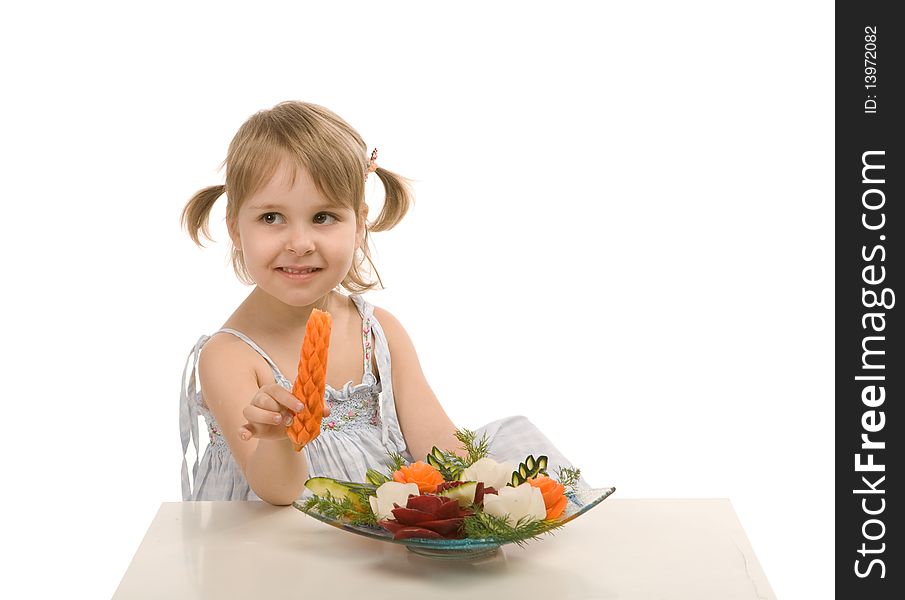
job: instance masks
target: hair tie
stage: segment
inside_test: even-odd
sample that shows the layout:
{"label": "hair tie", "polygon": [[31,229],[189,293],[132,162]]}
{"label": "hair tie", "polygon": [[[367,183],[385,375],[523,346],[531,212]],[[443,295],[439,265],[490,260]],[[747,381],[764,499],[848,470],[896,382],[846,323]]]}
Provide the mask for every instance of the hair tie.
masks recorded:
{"label": "hair tie", "polygon": [[364,175],[365,181],[367,181],[368,173],[375,172],[378,167],[376,162],[377,156],[377,148],[375,147],[372,152],[368,164],[367,168]]}

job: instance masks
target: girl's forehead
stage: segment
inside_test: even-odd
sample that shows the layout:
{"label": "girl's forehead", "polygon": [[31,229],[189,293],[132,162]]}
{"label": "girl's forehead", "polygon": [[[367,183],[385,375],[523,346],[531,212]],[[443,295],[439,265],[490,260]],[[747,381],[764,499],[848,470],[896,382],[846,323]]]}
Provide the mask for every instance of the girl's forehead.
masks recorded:
{"label": "girl's forehead", "polygon": [[295,192],[312,193],[319,193],[310,172],[302,165],[296,164],[284,159],[277,163],[270,177],[265,179],[263,184],[254,196],[264,194],[268,195],[291,194]]}
{"label": "girl's forehead", "polygon": [[350,208],[341,205],[322,192],[317,186],[309,170],[302,165],[295,164],[287,160],[282,160],[275,168],[271,176],[263,180],[262,185],[244,202],[244,206],[254,210],[272,208]]}

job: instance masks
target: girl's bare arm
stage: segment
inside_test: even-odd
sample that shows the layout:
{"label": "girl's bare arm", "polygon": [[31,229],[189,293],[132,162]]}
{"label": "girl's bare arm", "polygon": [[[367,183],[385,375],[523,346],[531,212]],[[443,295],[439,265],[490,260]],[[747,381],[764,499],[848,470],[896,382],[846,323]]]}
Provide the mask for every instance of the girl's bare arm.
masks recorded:
{"label": "girl's bare arm", "polygon": [[[289,391],[274,383],[259,385],[253,364],[261,357],[241,340],[232,336],[214,336],[204,347],[199,360],[199,373],[204,401],[216,420],[231,452],[251,488],[262,500],[275,505],[289,505],[300,496],[309,472],[304,452],[295,452],[285,430],[285,417],[292,415],[296,400]],[[246,423],[251,423],[254,436],[244,441],[239,435]],[[256,394],[263,394],[256,403],[266,405],[270,410],[250,405]],[[277,409],[283,419],[276,423]]]}

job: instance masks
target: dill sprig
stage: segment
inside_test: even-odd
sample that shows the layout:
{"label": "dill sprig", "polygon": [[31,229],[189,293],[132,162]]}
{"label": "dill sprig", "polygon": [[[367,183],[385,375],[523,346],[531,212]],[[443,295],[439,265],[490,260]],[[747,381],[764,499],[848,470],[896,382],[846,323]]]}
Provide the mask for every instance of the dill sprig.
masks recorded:
{"label": "dill sprig", "polygon": [[307,499],[301,508],[305,512],[313,511],[323,516],[336,520],[342,520],[354,525],[369,525],[374,526],[378,525],[376,517],[370,509],[370,505],[366,495],[357,495],[366,508],[362,510],[355,507],[349,498],[337,499],[327,491],[326,496],[313,496]]}
{"label": "dill sprig", "polygon": [[570,468],[562,467],[558,469],[558,480],[566,489],[566,493],[577,493],[578,489],[578,484],[581,474],[581,470],[577,468]]}
{"label": "dill sprig", "polygon": [[539,539],[539,535],[554,531],[564,526],[564,524],[543,520],[530,520],[530,517],[526,516],[519,520],[515,526],[508,524],[506,517],[496,517],[480,510],[473,515],[465,517],[464,524],[466,536],[474,539],[491,538],[501,543],[515,543],[521,548],[529,541]]}
{"label": "dill sprig", "polygon": [[408,465],[408,461],[400,454],[396,452],[388,452],[389,460],[389,465],[386,477],[388,481],[393,481],[393,474],[402,467]]}
{"label": "dill sprig", "polygon": [[400,454],[392,451],[389,455],[391,463],[389,470],[389,479],[392,480],[392,474],[403,466],[407,465],[406,459]]}
{"label": "dill sprig", "polygon": [[366,481],[378,487],[384,483],[389,481],[393,481],[393,473],[402,467],[407,465],[407,461],[398,452],[388,452],[389,462],[389,469],[385,474],[371,468],[366,471]]}
{"label": "dill sprig", "polygon": [[484,434],[481,441],[475,445],[476,433],[467,429],[457,429],[454,436],[463,444],[462,448],[469,454],[468,463],[464,466],[467,468],[482,458],[486,457],[488,453],[488,448],[487,433]]}

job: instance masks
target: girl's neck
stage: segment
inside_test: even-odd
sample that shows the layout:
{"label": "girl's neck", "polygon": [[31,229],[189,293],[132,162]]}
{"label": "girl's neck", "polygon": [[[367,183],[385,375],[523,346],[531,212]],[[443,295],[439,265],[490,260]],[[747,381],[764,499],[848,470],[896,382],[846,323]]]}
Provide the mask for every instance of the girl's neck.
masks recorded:
{"label": "girl's neck", "polygon": [[334,314],[337,306],[337,294],[332,291],[311,305],[298,307],[290,306],[276,299],[256,286],[230,319],[230,321],[236,319],[242,322],[246,328],[268,335],[272,333],[283,333],[305,329],[309,317],[313,309],[317,308]]}

